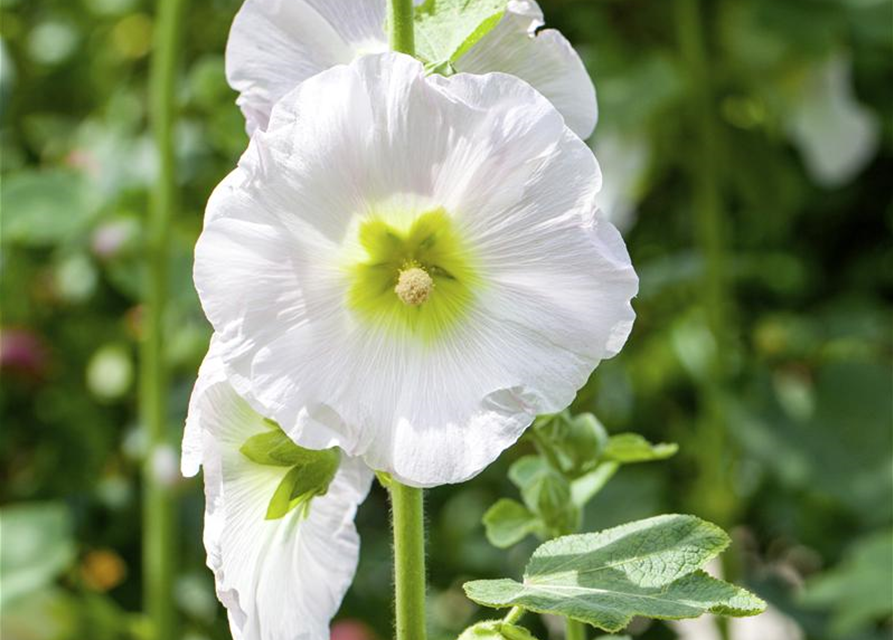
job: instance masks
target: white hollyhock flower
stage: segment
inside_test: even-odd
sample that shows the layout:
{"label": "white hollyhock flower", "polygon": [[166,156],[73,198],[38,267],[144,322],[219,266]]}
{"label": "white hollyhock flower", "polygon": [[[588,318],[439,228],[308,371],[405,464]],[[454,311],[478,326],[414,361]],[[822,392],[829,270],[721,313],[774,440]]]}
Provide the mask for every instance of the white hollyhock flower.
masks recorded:
{"label": "white hollyhock flower", "polygon": [[196,251],[195,282],[206,314],[217,331],[230,382],[256,409],[277,422],[294,441],[313,450],[336,446],[410,485],[427,486],[463,481],[479,472],[517,439],[537,414],[564,410],[600,360],[617,354],[628,336],[635,316],[630,304],[638,283],[620,234],[595,209],[601,178],[596,159],[549,102],[527,84],[507,74],[426,76],[420,62],[397,53],[366,56],[308,79],[275,106],[267,131],[257,132],[239,166],[213,193]]}
{"label": "white hollyhock flower", "polygon": [[233,637],[237,640],[329,640],[329,624],[353,578],[358,560],[359,540],[353,521],[357,505],[365,499],[373,476],[361,461],[341,456],[340,465],[325,494],[318,495],[275,519],[268,519],[274,495],[290,471],[288,466],[258,464],[242,451],[252,438],[276,433],[274,428],[240,399],[225,380],[216,341],[203,364],[192,396],[183,445],[182,472],[191,477],[203,466],[206,500],[204,540],[208,555],[208,565],[215,575],[218,596],[227,608]]}
{"label": "white hollyhock flower", "polygon": [[[385,32],[386,0],[247,0],[234,19],[226,51],[226,71],[229,84],[240,93],[238,103],[246,118],[249,132],[266,127],[273,104],[299,83],[332,66],[349,63],[360,55],[388,51],[388,38]],[[527,81],[553,102],[576,134],[585,139],[592,134],[598,118],[595,89],[579,56],[561,33],[552,29],[541,30],[544,24],[542,11],[534,0],[508,0],[506,11],[500,22],[453,64],[457,71],[471,73],[506,72]]]}

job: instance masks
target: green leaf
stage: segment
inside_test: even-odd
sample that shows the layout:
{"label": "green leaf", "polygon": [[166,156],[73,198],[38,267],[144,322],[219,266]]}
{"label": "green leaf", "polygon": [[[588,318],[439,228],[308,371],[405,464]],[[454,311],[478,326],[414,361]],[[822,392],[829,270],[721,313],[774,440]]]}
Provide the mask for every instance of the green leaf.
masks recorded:
{"label": "green leaf", "polygon": [[491,544],[499,548],[507,548],[515,544],[531,533],[535,533],[544,526],[537,516],[523,505],[514,500],[505,498],[498,501],[484,514],[483,519],[487,537]]}
{"label": "green leaf", "polygon": [[620,465],[615,462],[604,462],[597,467],[592,471],[572,481],[571,486],[571,495],[573,503],[581,508],[587,504],[595,495],[597,495],[618,470]]}
{"label": "green leaf", "polygon": [[4,242],[15,243],[32,246],[47,246],[61,244],[86,231],[98,209],[98,203],[83,176],[71,171],[53,170],[40,172],[36,171],[15,173],[3,179],[3,187],[0,191],[0,217],[2,221],[2,235]]}
{"label": "green leaf", "polygon": [[509,479],[522,491],[537,478],[540,474],[548,472],[548,463],[541,457],[534,455],[528,455],[520,458],[511,465],[508,472]]}
{"label": "green leaf", "polygon": [[496,26],[501,19],[506,9],[506,0],[428,0],[415,9],[415,31],[416,53],[431,69],[443,68],[455,61],[474,46],[477,42]]}
{"label": "green leaf", "polygon": [[478,623],[468,628],[459,636],[458,640],[538,640],[525,628],[505,623],[500,620],[491,620]]}
{"label": "green leaf", "polygon": [[35,592],[49,583],[71,565],[75,558],[71,519],[67,508],[62,503],[27,503],[0,508],[0,530],[2,534],[2,544],[0,548],[0,574],[2,581],[0,592],[0,605],[4,605],[20,596]]}
{"label": "green leaf", "polygon": [[873,627],[877,621],[888,619],[893,615],[893,585],[890,578],[890,568],[893,564],[893,530],[888,529],[873,533],[860,539],[852,546],[843,562],[828,571],[813,578],[807,583],[802,602],[808,607],[830,608],[832,612],[830,631],[838,638],[852,637],[862,630]]}
{"label": "green leaf", "polygon": [[674,443],[661,443],[656,445],[652,444],[640,435],[632,433],[624,433],[611,437],[604,452],[605,459],[614,461],[623,464],[645,462],[665,459],[674,455],[678,450],[678,445]]}
{"label": "green leaf", "polygon": [[753,615],[764,610],[765,604],[747,591],[713,578],[699,569],[728,545],[728,536],[718,527],[692,516],[666,515],[639,521],[593,534],[571,535],[547,542],[539,547],[526,567],[523,584],[509,579],[473,581],[464,585],[468,597],[481,605],[498,608],[516,606],[536,612],[561,615],[593,625],[613,633],[625,627],[634,615],[668,620],[695,617],[707,612],[737,616]]}

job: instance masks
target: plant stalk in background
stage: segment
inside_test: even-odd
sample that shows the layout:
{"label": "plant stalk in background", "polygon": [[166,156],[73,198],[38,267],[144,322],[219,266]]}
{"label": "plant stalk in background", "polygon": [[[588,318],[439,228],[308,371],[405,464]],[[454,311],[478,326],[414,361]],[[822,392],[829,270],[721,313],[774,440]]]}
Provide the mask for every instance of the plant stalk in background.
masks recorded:
{"label": "plant stalk in background", "polygon": [[[729,440],[726,413],[721,402],[729,382],[730,368],[729,355],[734,348],[732,328],[733,313],[726,257],[728,250],[722,199],[722,190],[719,166],[721,147],[707,48],[703,3],[699,0],[676,0],[676,17],[679,45],[689,73],[692,112],[696,119],[694,124],[695,148],[691,170],[696,235],[703,261],[702,302],[715,351],[711,360],[709,373],[701,383],[701,409],[697,427],[699,480],[694,490],[694,500],[711,519],[726,528],[734,523],[737,507],[729,470],[733,468],[734,446]],[[735,580],[737,563],[732,552],[722,558],[725,579]],[[717,624],[724,639],[729,637],[728,621],[718,616]]]}
{"label": "plant stalk in background", "polygon": [[150,117],[158,158],[158,178],[153,191],[147,222],[146,251],[147,266],[141,351],[141,421],[146,434],[146,454],[144,464],[143,485],[143,570],[145,609],[151,621],[152,639],[165,640],[175,637],[176,617],[173,595],[175,508],[169,480],[160,477],[159,461],[171,445],[168,427],[168,375],[164,354],[164,320],[166,309],[169,251],[170,222],[176,199],[174,134],[175,116],[175,85],[178,56],[178,34],[184,0],[158,0],[154,44],[150,75]]}

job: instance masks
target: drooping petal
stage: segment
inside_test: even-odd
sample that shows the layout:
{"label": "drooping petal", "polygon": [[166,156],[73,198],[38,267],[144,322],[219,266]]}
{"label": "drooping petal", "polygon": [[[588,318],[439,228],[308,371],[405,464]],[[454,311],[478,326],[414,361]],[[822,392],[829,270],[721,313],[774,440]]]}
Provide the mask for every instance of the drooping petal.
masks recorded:
{"label": "drooping petal", "polygon": [[525,80],[551,101],[562,114],[571,130],[585,140],[592,134],[597,122],[598,112],[595,88],[581,59],[570,43],[559,31],[552,29],[540,30],[544,24],[542,12],[534,0],[510,0],[505,14],[496,27],[477,43],[455,63],[456,69],[462,72],[481,74],[491,72],[507,73]]}
{"label": "drooping petal", "polygon": [[[266,127],[274,103],[301,82],[330,67],[347,63],[359,56],[388,50],[388,38],[385,30],[386,0],[246,0],[233,22],[226,53],[227,78],[231,86],[241,94],[237,101],[245,116],[249,133]],[[543,14],[534,0],[508,0],[505,15],[497,25],[456,62],[456,70],[472,73],[505,72],[522,78],[552,101],[574,132],[584,138],[591,136],[597,120],[596,90],[581,60],[564,36],[554,30],[536,31],[543,26]]]}
{"label": "drooping petal", "polygon": [[[366,57],[311,78],[277,104],[267,130],[256,135],[238,170],[214,192],[196,254],[196,283],[205,311],[218,333],[229,380],[255,408],[277,421],[295,442],[312,449],[336,446],[407,483],[424,486],[463,481],[479,472],[517,439],[536,414],[564,409],[601,359],[615,354],[628,336],[634,315],[629,303],[638,284],[617,230],[596,214],[596,196],[601,180],[596,160],[547,99],[517,78],[502,74],[426,78],[421,64],[397,53]],[[471,299],[446,326],[427,326],[421,334],[409,327],[371,322],[351,306],[352,260],[363,253],[360,231],[370,219],[413,220],[432,211],[444,211],[476,275],[470,282]]]}
{"label": "drooping petal", "polygon": [[[271,497],[289,469],[256,464],[239,451],[246,440],[269,429],[261,417],[248,407],[226,382],[216,339],[201,369],[190,407],[186,437],[193,440],[200,436],[201,454],[189,453],[190,458],[200,457],[205,477],[206,506],[204,539],[210,568],[214,571],[218,595],[227,608],[235,640],[328,640],[328,626],[352,580],[358,559],[359,540],[353,521],[357,505],[367,496],[372,474],[359,460],[342,456],[342,464],[326,495],[313,498],[306,514],[296,508],[277,521],[264,519]],[[187,466],[184,446],[184,468],[191,467],[193,460]]]}

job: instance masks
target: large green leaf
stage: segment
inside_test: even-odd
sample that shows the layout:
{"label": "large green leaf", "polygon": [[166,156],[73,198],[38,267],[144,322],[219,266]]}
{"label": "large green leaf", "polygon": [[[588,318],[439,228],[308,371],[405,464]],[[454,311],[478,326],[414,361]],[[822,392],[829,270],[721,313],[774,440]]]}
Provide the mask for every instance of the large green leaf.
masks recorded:
{"label": "large green leaf", "polygon": [[0,604],[5,605],[13,599],[38,590],[53,580],[73,562],[75,555],[70,514],[62,503],[29,503],[4,507],[0,512],[0,535],[2,539],[0,546],[0,580],[2,584],[0,591]]}
{"label": "large green leaf", "polygon": [[2,222],[2,237],[4,243],[15,243],[32,246],[44,246],[61,244],[86,231],[98,209],[98,200],[90,190],[83,176],[72,171],[50,170],[20,172],[4,178],[0,198],[0,218]]}
{"label": "large green leaf", "polygon": [[667,619],[692,618],[707,612],[737,616],[753,615],[762,611],[766,605],[758,598],[736,586],[714,579],[700,569],[706,562],[720,553],[729,543],[728,536],[718,527],[692,516],[682,515],[665,515],[635,522],[597,533],[567,536],[547,542],[537,549],[526,568],[523,583],[508,579],[475,581],[464,584],[467,596],[479,604],[496,608],[518,606],[535,612],[562,615],[614,632],[624,628],[633,616]]}
{"label": "large green leaf", "polygon": [[428,0],[415,9],[415,30],[416,52],[430,67],[436,69],[453,62],[466,52],[495,26],[503,16],[506,8],[506,0]]}

